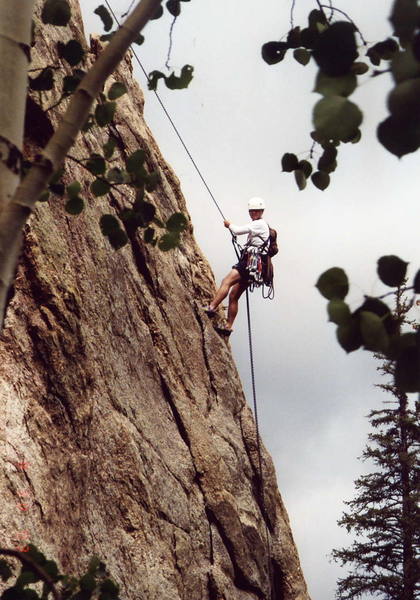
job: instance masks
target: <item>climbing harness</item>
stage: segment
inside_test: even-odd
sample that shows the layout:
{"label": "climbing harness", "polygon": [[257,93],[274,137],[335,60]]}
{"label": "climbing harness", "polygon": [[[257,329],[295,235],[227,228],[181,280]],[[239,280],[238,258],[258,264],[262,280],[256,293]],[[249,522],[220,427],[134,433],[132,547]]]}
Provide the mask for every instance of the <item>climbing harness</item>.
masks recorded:
{"label": "climbing harness", "polygon": [[[261,504],[263,519],[265,526],[267,550],[267,566],[270,585],[270,599],[274,591],[273,582],[273,577],[271,561],[271,549],[268,525],[267,523],[268,515],[265,504],[261,446],[258,421],[257,402],[252,339],[251,316],[250,309],[249,294],[255,287],[259,287],[254,284],[251,289],[246,288],[246,301],[247,313],[248,335],[250,361],[254,416],[255,420],[257,449]],[[179,131],[156,90],[154,90],[154,94],[171,125],[175,133],[192,163],[196,171],[222,218],[226,219],[216,199],[182,137]],[[231,232],[232,237],[232,241],[238,260],[240,259],[243,249],[236,240],[236,236]],[[148,82],[149,78],[133,46],[132,51],[135,58]],[[104,0],[117,25],[121,26],[108,0]],[[274,295],[273,285],[269,286],[268,295],[264,296],[264,284],[261,284],[263,292],[263,297],[272,299]],[[271,239],[269,238],[266,243]]]}
{"label": "climbing harness", "polygon": [[269,252],[269,246],[270,238],[267,238],[262,245],[258,247],[249,245],[241,246],[238,242],[236,236],[232,234],[232,242],[236,255],[240,261],[246,254],[248,278],[248,290],[252,293],[255,288],[261,288],[263,298],[272,300],[274,296],[273,269]]}

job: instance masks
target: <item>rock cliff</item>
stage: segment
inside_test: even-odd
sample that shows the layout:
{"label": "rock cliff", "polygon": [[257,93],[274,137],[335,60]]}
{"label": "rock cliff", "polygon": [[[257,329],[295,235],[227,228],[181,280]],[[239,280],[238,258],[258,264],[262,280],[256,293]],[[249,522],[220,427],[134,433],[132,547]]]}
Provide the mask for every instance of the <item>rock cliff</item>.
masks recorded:
{"label": "rock cliff", "polygon": [[[75,162],[67,161],[65,181],[79,180],[87,206],[82,214],[74,218],[63,211],[64,200],[56,196],[39,205],[25,231],[25,242],[0,344],[0,450],[3,462],[0,485],[3,502],[0,520],[1,547],[14,547],[22,531],[67,573],[83,573],[89,557],[97,553],[106,563],[112,576],[121,586],[121,598],[129,600],[308,600],[307,594],[286,513],[278,491],[272,461],[263,447],[264,507],[259,490],[258,461],[254,419],[244,397],[228,344],[220,338],[200,308],[214,292],[214,278],[194,239],[191,225],[178,249],[165,253],[143,242],[141,231],[130,236],[130,244],[115,252],[100,232],[98,220],[103,213],[117,211],[133,202],[129,196],[114,192],[106,199],[89,196],[90,174]],[[125,82],[130,92],[120,99],[114,125],[131,152],[141,147],[147,151],[147,168],[160,171],[161,185],[149,195],[163,220],[175,211],[188,212],[176,177],[163,158],[143,119],[143,93],[132,78],[130,57],[125,58],[116,78]],[[32,65],[55,64],[55,41],[71,39],[71,28],[39,28]],[[31,112],[27,127],[26,151],[33,155],[63,109],[50,110],[51,124],[38,122],[36,112]],[[107,134],[94,128],[80,137],[72,153],[78,160],[100,151]],[[73,1],[73,31],[83,31],[78,6]],[[100,43],[93,40],[89,60],[100,51]],[[18,511],[23,495],[29,510]]]}

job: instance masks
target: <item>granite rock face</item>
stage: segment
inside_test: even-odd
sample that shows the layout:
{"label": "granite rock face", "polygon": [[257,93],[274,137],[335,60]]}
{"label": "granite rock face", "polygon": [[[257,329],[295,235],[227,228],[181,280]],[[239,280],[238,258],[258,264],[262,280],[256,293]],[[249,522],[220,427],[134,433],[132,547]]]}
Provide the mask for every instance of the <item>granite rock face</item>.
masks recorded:
{"label": "granite rock face", "polygon": [[[64,199],[54,197],[39,206],[25,230],[25,242],[0,344],[0,451],[3,463],[0,479],[1,496],[0,537],[2,547],[15,547],[22,532],[66,573],[82,573],[93,553],[100,556],[121,588],[121,598],[129,600],[308,600],[306,587],[270,457],[262,447],[264,497],[261,501],[255,422],[244,397],[228,343],[218,335],[200,308],[215,292],[212,270],[196,245],[190,224],[178,249],[166,253],[143,242],[141,230],[130,236],[130,244],[115,252],[99,230],[99,216],[132,205],[130,193],[112,192],[109,200],[88,194],[92,176],[74,161],[67,161],[65,182],[81,181],[87,209],[75,218],[63,211]],[[130,92],[119,100],[114,127],[125,141],[127,154],[143,147],[148,153],[147,167],[160,172],[161,184],[149,197],[163,220],[177,210],[188,214],[178,180],[163,158],[143,119],[143,93],[132,79],[130,57],[125,58],[115,79],[125,82]],[[55,41],[71,39],[71,28],[57,29],[41,28],[33,52],[34,67],[55,63]],[[50,123],[39,120],[34,105],[27,126],[27,152],[34,155],[63,108],[52,110]],[[71,154],[79,160],[100,151],[108,132],[94,128],[81,136]],[[73,0],[73,32],[83,30],[77,5]],[[94,39],[88,59],[93,61],[102,46]],[[43,98],[44,108],[53,101]]]}

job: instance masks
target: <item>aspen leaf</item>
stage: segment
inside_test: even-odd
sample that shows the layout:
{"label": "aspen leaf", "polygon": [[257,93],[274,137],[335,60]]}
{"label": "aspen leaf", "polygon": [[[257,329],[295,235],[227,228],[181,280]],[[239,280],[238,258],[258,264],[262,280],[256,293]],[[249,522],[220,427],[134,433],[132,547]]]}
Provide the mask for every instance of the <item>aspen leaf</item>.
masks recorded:
{"label": "aspen leaf", "polygon": [[359,328],[358,320],[352,318],[347,322],[343,324],[338,326],[336,332],[337,339],[339,343],[347,353],[353,352],[359,348],[362,344],[362,339]]}
{"label": "aspen leaf", "polygon": [[103,235],[107,236],[114,232],[119,230],[121,228],[118,219],[114,215],[108,214],[103,214],[100,219],[100,227]]}
{"label": "aspen leaf", "polygon": [[102,179],[96,179],[90,184],[90,189],[94,196],[99,197],[105,195],[109,192],[111,188],[110,183]]}
{"label": "aspen leaf", "polygon": [[84,203],[83,199],[77,196],[69,199],[66,204],[65,207],[66,212],[72,215],[78,215],[83,211],[84,207]]}
{"label": "aspen leaf", "polygon": [[283,156],[281,161],[282,165],[282,170],[286,172],[291,172],[298,168],[298,160],[296,155],[292,153],[285,153]]}
{"label": "aspen leaf", "polygon": [[64,58],[71,66],[77,65],[83,58],[85,53],[80,43],[77,40],[73,39],[64,44],[58,41],[57,46],[58,54],[60,58]]}
{"label": "aspen leaf", "polygon": [[301,191],[306,188],[307,180],[303,171],[304,170],[299,169],[295,169],[294,173],[295,179],[297,185],[299,190]]}
{"label": "aspen leaf", "polygon": [[270,65],[276,64],[282,61],[289,47],[287,43],[283,42],[270,41],[263,45],[261,51],[262,57],[265,62]]}
{"label": "aspen leaf", "polygon": [[417,121],[411,122],[404,119],[400,119],[394,116],[390,116],[379,124],[377,130],[377,136],[380,143],[390,152],[400,158],[405,155],[416,151],[420,144],[420,123]]}
{"label": "aspen leaf", "polygon": [[324,96],[341,96],[346,97],[352,94],[357,86],[357,80],[356,76],[352,71],[346,74],[338,77],[330,77],[321,71],[319,71],[316,79],[314,91]]}
{"label": "aspen leaf", "polygon": [[163,14],[163,7],[160,5],[159,5],[156,10],[155,14],[151,17],[151,20],[156,20],[160,18]]}
{"label": "aspen leaf", "polygon": [[95,117],[97,124],[101,127],[105,126],[111,123],[114,117],[115,112],[116,108],[116,102],[105,102],[105,103],[97,105],[95,111]]}
{"label": "aspen leaf", "polygon": [[90,157],[86,163],[86,167],[92,174],[96,175],[100,175],[105,172],[106,166],[105,159],[101,156],[95,153],[93,153]]}
{"label": "aspen leaf", "polygon": [[57,26],[66,26],[71,18],[71,11],[70,6],[67,0],[46,0],[44,3],[41,15],[42,22],[45,24],[51,24]]}
{"label": "aspen leaf", "polygon": [[152,243],[154,240],[155,230],[151,227],[149,227],[145,229],[144,234],[144,241],[147,243]]}
{"label": "aspen leaf", "polygon": [[315,105],[313,113],[313,122],[316,130],[319,134],[327,139],[337,141],[344,140],[356,132],[362,121],[362,114],[358,106],[341,96],[336,96],[332,95],[323,98]]}
{"label": "aspen leaf", "polygon": [[66,187],[66,191],[69,198],[73,198],[77,197],[81,190],[81,185],[78,181],[74,181]]}
{"label": "aspen leaf", "polygon": [[356,75],[362,75],[369,71],[369,67],[366,63],[362,62],[354,62],[351,68],[351,72],[355,74]]}
{"label": "aspen leaf", "polygon": [[159,240],[158,245],[159,249],[166,252],[178,246],[179,242],[179,232],[171,232],[163,235]]}
{"label": "aspen leaf", "polygon": [[329,26],[320,34],[313,51],[313,57],[322,71],[327,75],[333,77],[344,75],[349,72],[353,62],[358,56],[354,31],[354,26],[350,23],[343,21],[338,21]]}
{"label": "aspen leaf", "polygon": [[146,153],[143,149],[139,149],[133,153],[127,158],[126,163],[126,168],[129,173],[135,173],[143,164],[146,159]]}
{"label": "aspen leaf", "polygon": [[317,288],[321,294],[323,296],[329,300],[336,299],[343,300],[347,294],[349,289],[348,279],[344,270],[338,267],[333,267],[324,272],[319,278],[316,285]]}
{"label": "aspen leaf", "polygon": [[168,10],[172,16],[177,17],[179,16],[181,11],[180,0],[169,0],[166,4],[166,6]]}
{"label": "aspen leaf", "polygon": [[98,15],[101,19],[104,27],[105,32],[110,31],[113,25],[113,19],[107,8],[103,5],[99,5],[94,11],[94,13]]}
{"label": "aspen leaf", "polygon": [[377,272],[379,277],[384,284],[390,287],[397,287],[403,284],[406,274],[408,263],[394,255],[380,257],[377,263]]}
{"label": "aspen leaf", "polygon": [[328,173],[323,171],[317,171],[311,176],[311,180],[312,182],[315,186],[316,187],[322,191],[326,189],[328,186],[330,182],[330,177]]}
{"label": "aspen leaf", "polygon": [[386,352],[389,345],[389,339],[382,319],[377,315],[368,311],[360,311],[360,329],[364,345],[365,348],[374,352]]}
{"label": "aspen leaf", "polygon": [[327,311],[329,316],[329,320],[339,325],[345,324],[351,317],[351,313],[349,308],[347,304],[343,301],[338,299],[330,300],[327,306]]}
{"label": "aspen leaf", "polygon": [[41,72],[37,77],[33,78],[29,78],[29,86],[31,90],[38,91],[48,91],[52,89],[54,84],[54,80],[53,71],[50,67],[47,67],[41,71]]}
{"label": "aspen leaf", "polygon": [[413,285],[415,294],[420,294],[420,270],[418,270],[416,275],[414,279]]}
{"label": "aspen leaf", "polygon": [[187,218],[182,213],[178,212],[173,214],[168,220],[166,224],[166,228],[168,231],[179,232],[184,231],[188,224]]}
{"label": "aspen leaf", "polygon": [[311,54],[307,49],[303,48],[298,48],[294,50],[293,55],[296,61],[302,65],[305,66],[310,61],[311,55]]}
{"label": "aspen leaf", "polygon": [[310,162],[306,160],[300,160],[298,164],[298,169],[301,170],[304,174],[306,178],[309,178],[312,172],[313,168]]}
{"label": "aspen leaf", "polygon": [[108,99],[111,100],[115,100],[120,97],[126,93],[127,93],[127,89],[125,85],[121,82],[117,82],[113,83],[108,92]]}

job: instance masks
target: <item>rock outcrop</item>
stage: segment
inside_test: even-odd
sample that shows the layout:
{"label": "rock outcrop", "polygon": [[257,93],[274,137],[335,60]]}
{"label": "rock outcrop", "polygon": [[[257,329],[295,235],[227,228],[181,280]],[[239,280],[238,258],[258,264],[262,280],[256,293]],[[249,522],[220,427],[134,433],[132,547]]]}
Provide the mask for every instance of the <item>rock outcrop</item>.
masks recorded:
{"label": "rock outcrop", "polygon": [[[129,245],[115,252],[100,231],[98,220],[103,213],[117,212],[133,203],[133,197],[114,191],[106,198],[95,198],[88,194],[92,176],[73,160],[66,166],[65,183],[77,179],[82,185],[87,209],[75,218],[63,211],[64,200],[56,196],[39,205],[25,231],[25,242],[0,342],[0,450],[4,466],[0,480],[1,496],[0,536],[2,547],[14,547],[22,530],[47,556],[57,561],[65,573],[83,573],[90,555],[98,554],[121,587],[121,598],[129,600],[308,600],[307,592],[285,510],[278,491],[272,461],[263,447],[264,504],[260,493],[255,423],[244,397],[228,343],[218,335],[200,308],[214,292],[214,278],[189,229],[183,234],[181,247],[167,253],[143,242],[141,230],[131,235]],[[130,57],[124,60],[116,79],[125,82],[130,92],[119,100],[114,126],[124,140],[128,153],[140,148],[147,150],[147,168],[160,171],[161,185],[149,196],[163,220],[176,210],[188,214],[178,180],[164,160],[142,117],[143,97],[137,83],[132,80]],[[55,41],[71,39],[71,28],[43,27],[32,54],[35,67],[56,62]],[[78,160],[100,150],[107,136],[105,131],[94,129],[82,135],[71,154]],[[36,129],[36,110],[27,124],[27,152],[34,155],[48,126],[42,124]],[[75,0],[73,31],[83,30]],[[100,42],[93,41],[89,61],[100,51]],[[53,128],[62,109],[50,112]],[[24,512],[18,508],[23,498],[28,507]]]}

